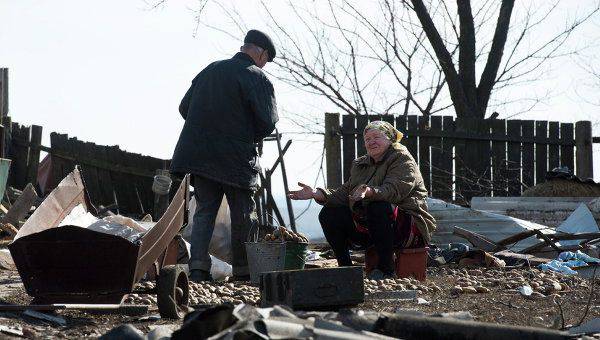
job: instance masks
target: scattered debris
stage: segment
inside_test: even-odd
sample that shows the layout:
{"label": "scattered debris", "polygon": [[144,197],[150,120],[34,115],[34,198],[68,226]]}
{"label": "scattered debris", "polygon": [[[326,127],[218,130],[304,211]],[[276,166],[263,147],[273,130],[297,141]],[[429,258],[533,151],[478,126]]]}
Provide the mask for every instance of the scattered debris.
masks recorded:
{"label": "scattered debris", "polygon": [[475,318],[470,312],[464,311],[460,311],[456,312],[450,312],[435,314],[431,315],[435,317],[452,318],[460,320],[471,321],[475,320]]}
{"label": "scattered debris", "polygon": [[[570,234],[599,233],[600,231],[598,225],[595,220],[594,217],[588,207],[582,203],[563,223],[556,228],[556,231],[561,233]],[[560,241],[560,246],[572,246],[580,244],[584,239],[573,239],[569,240]]]}
{"label": "scattered debris", "polygon": [[124,324],[114,328],[107,333],[98,338],[100,340],[145,340],[144,334],[134,326],[130,324]]}
{"label": "scattered debris", "polygon": [[549,270],[559,272],[566,274],[573,275],[577,274],[577,271],[573,270],[573,268],[585,267],[588,266],[588,263],[598,264],[600,263],[600,259],[594,258],[588,255],[581,252],[580,250],[576,252],[563,252],[559,254],[558,259],[549,262],[544,264],[540,264],[539,267],[543,270]]}
{"label": "scattered debris", "polygon": [[527,297],[531,296],[533,292],[533,290],[529,285],[525,285],[518,288],[519,293],[524,296]]}
{"label": "scattered debris", "polygon": [[62,317],[58,316],[55,316],[47,314],[32,310],[25,310],[22,314],[33,318],[34,318],[50,322],[59,326],[66,326],[67,324],[66,320]]}
{"label": "scattered debris", "polygon": [[21,329],[7,326],[3,325],[0,325],[0,332],[8,335],[22,337],[25,335]]}
{"label": "scattered debris", "polygon": [[16,270],[16,267],[13,260],[11,255],[8,249],[0,249],[0,269],[12,270]]}
{"label": "scattered debris", "polygon": [[600,333],[600,318],[594,318],[583,324],[579,326],[575,327],[573,327],[568,330],[570,334],[578,335],[581,334],[593,334]]}
{"label": "scattered debris", "polygon": [[415,298],[414,301],[416,304],[423,305],[427,305],[431,304],[431,302],[426,300],[427,299],[422,298],[418,297],[420,298]]}

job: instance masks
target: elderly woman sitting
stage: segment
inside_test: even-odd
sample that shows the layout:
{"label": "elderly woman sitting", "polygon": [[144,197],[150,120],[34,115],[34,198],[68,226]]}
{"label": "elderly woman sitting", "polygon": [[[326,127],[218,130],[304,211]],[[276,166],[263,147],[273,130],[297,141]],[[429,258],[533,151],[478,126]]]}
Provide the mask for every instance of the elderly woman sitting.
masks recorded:
{"label": "elderly woman sitting", "polygon": [[349,180],[337,189],[315,189],[298,182],[302,189],[289,192],[289,197],[296,200],[313,199],[324,206],[318,216],[325,236],[334,251],[339,265],[344,266],[352,265],[349,249],[350,243],[365,247],[374,246],[379,259],[376,269],[368,274],[371,279],[394,277],[394,247],[409,248],[422,247],[429,243],[432,233],[435,229],[435,220],[428,212],[426,201],[427,191],[417,164],[407,149],[399,143],[403,135],[390,124],[382,121],[374,121],[367,125],[363,134],[367,154],[354,160]]}

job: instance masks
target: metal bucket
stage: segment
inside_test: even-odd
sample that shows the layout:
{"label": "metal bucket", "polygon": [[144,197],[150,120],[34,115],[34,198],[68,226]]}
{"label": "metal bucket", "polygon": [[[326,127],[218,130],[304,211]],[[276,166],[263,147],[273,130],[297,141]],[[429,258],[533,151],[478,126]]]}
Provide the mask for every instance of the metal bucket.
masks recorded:
{"label": "metal bucket", "polygon": [[258,284],[260,280],[260,274],[265,272],[285,270],[304,269],[307,246],[307,243],[299,243],[285,242],[281,243],[261,242],[245,242],[251,282],[254,284]]}

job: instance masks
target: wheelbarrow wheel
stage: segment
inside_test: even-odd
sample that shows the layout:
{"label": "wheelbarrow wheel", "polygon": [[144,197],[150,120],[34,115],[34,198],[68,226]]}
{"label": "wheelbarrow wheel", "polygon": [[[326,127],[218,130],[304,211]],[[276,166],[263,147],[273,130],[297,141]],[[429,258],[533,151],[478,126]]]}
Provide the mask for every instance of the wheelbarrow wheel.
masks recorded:
{"label": "wheelbarrow wheel", "polygon": [[189,301],[189,293],[188,278],[186,273],[182,267],[178,265],[169,265],[161,268],[157,281],[157,303],[160,314],[162,318],[175,319],[180,319],[186,314]]}

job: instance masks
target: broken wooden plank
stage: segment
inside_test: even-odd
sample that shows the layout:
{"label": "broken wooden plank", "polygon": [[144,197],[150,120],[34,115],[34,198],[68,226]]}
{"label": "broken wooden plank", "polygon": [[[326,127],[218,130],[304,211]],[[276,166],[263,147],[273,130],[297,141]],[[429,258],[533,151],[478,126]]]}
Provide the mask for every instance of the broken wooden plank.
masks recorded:
{"label": "broken wooden plank", "polygon": [[30,210],[32,206],[37,200],[38,196],[32,184],[30,182],[25,188],[22,193],[17,199],[4,217],[0,221],[0,222],[5,224],[9,223],[15,226],[19,226],[19,221],[25,217]]}
{"label": "broken wooden plank", "polygon": [[540,231],[538,229],[537,234],[538,238],[540,238],[543,240],[550,246],[557,251],[560,252],[563,250],[557,246],[549,237]]}
{"label": "broken wooden plank", "polygon": [[530,254],[524,254],[516,253],[508,250],[505,250],[494,253],[495,256],[515,259],[523,260],[527,261],[530,265],[536,266],[540,264],[547,263],[551,261],[551,259],[538,257],[535,256]]}
{"label": "broken wooden plank", "polygon": [[500,247],[494,242],[481,235],[459,227],[455,226],[453,230],[453,234],[457,236],[461,237],[467,240],[474,246],[479,249],[490,252],[495,250],[499,248],[502,249],[502,247]]}
{"label": "broken wooden plank", "polygon": [[576,233],[572,234],[566,233],[560,233],[549,235],[547,235],[549,238],[555,241],[566,240],[589,240],[593,239],[600,238],[600,232],[595,232],[591,233]]}
{"label": "broken wooden plank", "polygon": [[520,241],[530,237],[536,234],[536,230],[527,230],[516,234],[499,241],[495,243],[500,246],[506,246]]}

